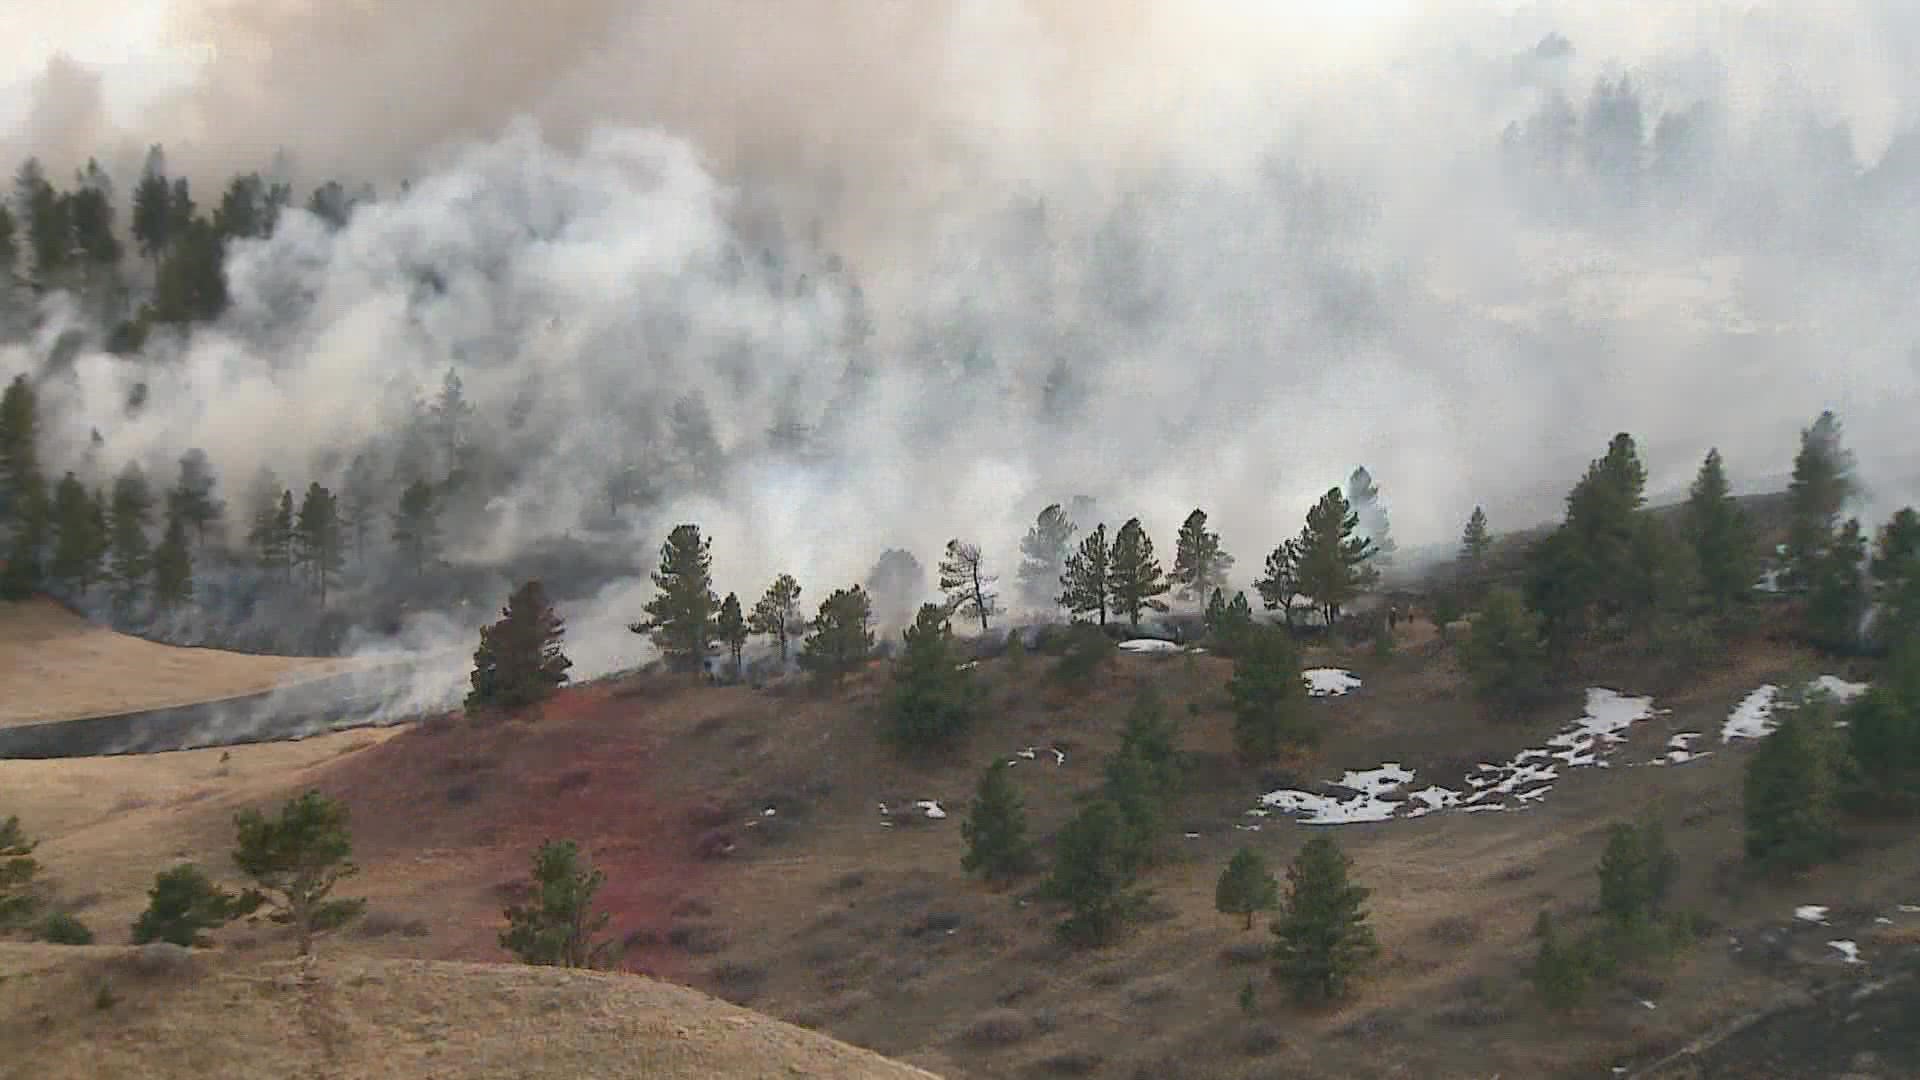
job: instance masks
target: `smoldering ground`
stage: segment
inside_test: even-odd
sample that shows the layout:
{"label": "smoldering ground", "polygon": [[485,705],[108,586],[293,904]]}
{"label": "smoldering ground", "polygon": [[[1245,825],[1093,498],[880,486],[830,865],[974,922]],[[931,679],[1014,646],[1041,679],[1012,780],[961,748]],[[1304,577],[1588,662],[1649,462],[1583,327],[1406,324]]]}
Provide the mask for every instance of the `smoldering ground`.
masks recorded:
{"label": "smoldering ground", "polygon": [[[332,176],[381,188],[339,233],[296,211],[270,240],[236,244],[227,262],[234,310],[134,363],[105,357],[82,312],[47,300],[46,321],[0,367],[38,370],[66,326],[87,342],[46,388],[56,462],[82,462],[98,429],[97,470],[140,459],[163,477],[186,446],[206,448],[233,502],[263,464],[291,485],[338,483],[356,452],[395,456],[416,399],[460,371],[487,484],[448,529],[454,563],[494,568],[559,537],[622,553],[628,566],[571,606],[586,674],[632,662],[646,563],[673,522],[697,520],[713,538],[718,583],[750,600],[783,569],[802,577],[808,605],[863,576],[884,547],[912,549],[929,568],[951,535],[980,541],[1010,592],[1020,534],[1045,503],[1094,495],[1113,525],[1137,512],[1166,550],[1187,510],[1205,506],[1248,581],[1317,495],[1364,462],[1388,496],[1403,551],[1452,538],[1476,502],[1502,527],[1539,522],[1615,430],[1639,436],[1655,493],[1682,489],[1710,445],[1749,491],[1785,472],[1799,429],[1824,407],[1840,411],[1878,514],[1913,494],[1905,406],[1915,390],[1916,141],[1907,61],[1920,51],[1920,22],[1897,3],[1690,5],[1682,15],[1587,4],[1461,4],[1418,17],[1389,5],[1098,3],[574,3],[552,8],[416,0],[378,5],[176,4],[176,15],[219,45],[219,60],[122,131],[105,121],[85,72],[50,68],[15,140],[62,174],[90,152],[116,163],[123,190],[152,140],[208,195],[228,172],[279,164],[305,187]],[[409,618],[413,644],[470,637],[487,601]]]}

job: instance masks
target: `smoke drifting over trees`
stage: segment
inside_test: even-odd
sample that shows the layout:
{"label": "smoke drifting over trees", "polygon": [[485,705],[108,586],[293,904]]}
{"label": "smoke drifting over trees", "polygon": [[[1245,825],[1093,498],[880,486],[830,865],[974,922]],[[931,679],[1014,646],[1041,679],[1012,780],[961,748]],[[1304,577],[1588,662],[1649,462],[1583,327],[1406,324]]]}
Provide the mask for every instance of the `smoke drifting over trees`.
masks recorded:
{"label": "smoke drifting over trees", "polygon": [[[0,296],[0,379],[36,378],[44,471],[106,488],[131,463],[161,486],[199,448],[229,512],[191,526],[197,575],[202,531],[245,543],[248,485],[264,468],[280,490],[336,493],[346,592],[363,562],[436,561],[463,578],[409,609],[421,641],[463,641],[518,577],[539,575],[568,600],[563,574],[499,569],[568,542],[608,554],[567,613],[580,677],[632,659],[652,551],[683,521],[712,538],[715,586],[749,597],[788,570],[817,598],[864,579],[889,546],[932,566],[948,538],[964,535],[1011,575],[1040,509],[1088,493],[1111,529],[1136,514],[1165,553],[1193,505],[1248,553],[1269,549],[1361,461],[1390,498],[1402,567],[1429,543],[1452,549],[1471,508],[1513,527],[1555,516],[1566,477],[1613,431],[1642,433],[1649,499],[1680,495],[1709,445],[1724,451],[1736,492],[1784,479],[1794,434],[1821,407],[1844,414],[1866,497],[1889,509],[1915,494],[1905,404],[1920,387],[1920,326],[1909,300],[1920,222],[1920,91],[1905,74],[1920,50],[1920,19],[1896,2],[1724,4],[1687,18],[1561,2],[1432,18],[1336,16],[1336,3],[1181,5],[1161,0],[888,4],[811,0],[781,6],[587,0],[556,12],[491,0],[407,0],[375,6],[175,3],[176,18],[220,49],[195,83],[116,123],[98,77],[68,60],[47,67],[5,147],[63,191],[96,158],[122,248],[114,281],[87,255],[69,287]],[[133,198],[151,144],[225,242],[224,275],[210,280],[207,230],[152,259]],[[390,542],[403,493],[418,483],[409,526],[431,525],[433,547]],[[113,337],[141,301],[160,309],[137,351]],[[876,617],[905,618],[932,594],[875,593]],[[167,259],[180,260],[179,290],[153,290]],[[1104,519],[1068,507],[1080,540]],[[14,276],[35,266],[24,222]]]}

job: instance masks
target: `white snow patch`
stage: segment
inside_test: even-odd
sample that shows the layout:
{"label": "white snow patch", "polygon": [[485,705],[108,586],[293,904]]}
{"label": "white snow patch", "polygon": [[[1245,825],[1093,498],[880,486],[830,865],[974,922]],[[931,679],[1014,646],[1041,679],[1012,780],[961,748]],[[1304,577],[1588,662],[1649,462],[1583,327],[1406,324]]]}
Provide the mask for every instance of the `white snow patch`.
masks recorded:
{"label": "white snow patch", "polygon": [[768,807],[761,811],[761,816],[768,818],[776,816],[777,811],[776,808]]}
{"label": "white snow patch", "polygon": [[1860,959],[1858,945],[1854,941],[1841,939],[1827,942],[1828,946],[1839,952],[1848,964],[1860,964],[1865,962]]}
{"label": "white snow patch", "polygon": [[914,804],[916,808],[922,811],[925,817],[932,819],[944,819],[948,814],[941,806],[937,800],[919,800]]}
{"label": "white snow patch", "polygon": [[[1339,786],[1355,790],[1356,794],[1344,800],[1295,790],[1280,790],[1261,796],[1263,807],[1296,813],[1302,824],[1342,824],[1366,821],[1380,821],[1392,818],[1402,805],[1401,801],[1384,798],[1414,779],[1414,772],[1401,768],[1398,763],[1386,763],[1374,770],[1348,771],[1339,782]],[[1266,816],[1250,810],[1249,815]]]}
{"label": "white snow patch", "polygon": [[1911,914],[1920,913],[1920,905],[1900,904],[1897,907],[1898,912]]}
{"label": "white snow patch", "polygon": [[1303,671],[1302,678],[1306,685],[1310,696],[1340,696],[1360,687],[1363,682],[1349,670],[1330,668],[1316,668]]}
{"label": "white snow patch", "polygon": [[1201,833],[1188,831],[1183,833],[1185,839],[1198,839],[1201,837]]}
{"label": "white snow patch", "polygon": [[1064,765],[1066,758],[1065,752],[1057,747],[1036,748],[1030,746],[1017,751],[1014,757],[1006,761],[1009,766],[1017,765],[1022,760],[1035,760],[1039,753],[1044,752],[1053,755],[1056,766]]}
{"label": "white snow patch", "polygon": [[1118,648],[1124,651],[1138,653],[1174,653],[1182,651],[1182,646],[1174,642],[1157,639],[1130,639],[1119,644]]}
{"label": "white snow patch", "polygon": [[1692,744],[1703,736],[1699,732],[1680,732],[1671,736],[1663,756],[1646,763],[1654,766],[1677,765],[1711,756],[1712,752],[1698,752],[1692,749]]}
{"label": "white snow patch", "polygon": [[1802,905],[1795,909],[1794,916],[1797,920],[1823,924],[1825,923],[1829,910],[1828,906],[1810,905]]}
{"label": "white snow patch", "polygon": [[[1781,706],[1779,686],[1764,683],[1733,708],[1722,730],[1722,742],[1727,743],[1739,738],[1758,739],[1770,734],[1777,725],[1774,715]],[[1832,675],[1822,675],[1806,683],[1806,692],[1823,692],[1838,704],[1846,704],[1868,690],[1868,684],[1851,682]]]}

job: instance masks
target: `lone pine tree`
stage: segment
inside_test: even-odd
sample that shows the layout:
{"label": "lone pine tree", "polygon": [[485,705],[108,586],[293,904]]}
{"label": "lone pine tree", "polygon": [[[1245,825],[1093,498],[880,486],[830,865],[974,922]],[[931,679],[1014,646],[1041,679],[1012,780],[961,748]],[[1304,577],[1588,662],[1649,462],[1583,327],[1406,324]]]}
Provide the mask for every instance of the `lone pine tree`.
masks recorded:
{"label": "lone pine tree", "polygon": [[831,683],[865,663],[872,654],[875,642],[871,626],[871,607],[865,590],[857,585],[847,589],[837,589],[820,604],[811,628],[804,640],[799,664],[804,668]]}
{"label": "lone pine tree", "polygon": [[316,934],[343,926],[364,912],[365,899],[333,897],[339,883],[359,872],[352,860],[348,809],[314,789],[284,804],[277,817],[269,819],[257,810],[244,810],[235,816],[237,843],[233,861],[255,884],[240,898],[240,914],[249,914],[263,906],[269,907],[271,921],[291,925],[297,934],[299,956],[311,955]]}
{"label": "lone pine tree", "polygon": [[980,876],[990,882],[1003,882],[1019,876],[1031,869],[1033,856],[1023,803],[1011,780],[1011,766],[1003,759],[998,759],[982,773],[967,819],[961,826],[962,838],[967,847],[961,861],[963,871]]}
{"label": "lone pine tree", "polygon": [[1378,580],[1378,573],[1370,564],[1376,552],[1371,539],[1357,534],[1358,516],[1350,508],[1339,488],[1330,488],[1308,513],[1306,524],[1298,540],[1296,573],[1299,592],[1313,601],[1329,627],[1338,622],[1342,608]]}
{"label": "lone pine tree", "polygon": [[192,531],[196,546],[204,547],[208,530],[222,520],[225,510],[225,503],[214,497],[216,482],[206,452],[194,447],[179,458],[179,475],[174,487],[168,492],[168,512],[170,516],[180,518]]}
{"label": "lone pine tree", "polygon": [[344,568],[346,543],[336,498],[330,490],[316,482],[310,484],[300,505],[294,532],[294,562],[305,569],[309,587],[325,606],[330,585]]}
{"label": "lone pine tree", "polygon": [[499,620],[481,630],[465,705],[470,709],[486,707],[513,709],[543,701],[568,680],[567,670],[573,665],[561,650],[565,624],[548,599],[540,581],[531,579],[511,594]]}
{"label": "lone pine tree", "polygon": [[577,968],[600,967],[611,954],[613,942],[594,940],[610,921],[609,913],[593,909],[593,899],[606,880],[604,873],[592,867],[573,840],[545,841],[532,858],[531,898],[526,904],[512,905],[503,911],[509,925],[498,937],[500,946],[525,964]]}
{"label": "lone pine tree", "polygon": [[1022,560],[1018,573],[1022,600],[1031,607],[1055,603],[1055,591],[1065,573],[1073,535],[1077,528],[1060,504],[1054,503],[1042,510],[1020,543]]}
{"label": "lone pine tree", "polygon": [[1133,886],[1124,820],[1119,810],[1103,798],[1087,804],[1061,829],[1056,841],[1055,863],[1045,892],[1068,905],[1070,913],[1058,929],[1063,938],[1074,945],[1101,946],[1112,942],[1126,921],[1141,906],[1142,898]]}
{"label": "lone pine tree", "polygon": [[1097,614],[1098,625],[1105,627],[1110,606],[1111,591],[1107,537],[1105,526],[1100,524],[1082,540],[1076,552],[1067,559],[1064,570],[1059,580],[1062,590],[1057,599],[1059,605],[1075,616]]}
{"label": "lone pine tree", "polygon": [[989,617],[998,613],[997,594],[992,587],[997,578],[983,573],[982,556],[979,546],[956,539],[949,540],[939,569],[939,588],[947,595],[949,609],[979,622],[983,635],[989,631]]}
{"label": "lone pine tree", "polygon": [[136,945],[164,942],[186,947],[203,947],[211,943],[206,933],[230,922],[239,910],[238,897],[216,885],[198,867],[191,864],[181,864],[157,875],[148,893],[149,904],[132,926],[132,942]]}
{"label": "lone pine tree", "polygon": [[771,637],[776,644],[782,666],[788,663],[790,642],[805,631],[805,621],[799,602],[802,589],[792,575],[784,573],[778,576],[755,606],[748,619],[748,628],[751,633]]}
{"label": "lone pine tree", "polygon": [[711,540],[703,538],[697,524],[676,525],[661,548],[659,566],[651,576],[658,593],[644,606],[648,618],[629,627],[635,633],[648,634],[672,667],[682,671],[699,671],[716,642],[714,619],[720,602],[711,585]]}
{"label": "lone pine tree", "polygon": [[263,568],[291,580],[295,553],[295,512],[290,490],[283,490],[277,497],[269,500],[263,509],[256,514],[249,537]]}
{"label": "lone pine tree", "polygon": [[1843,446],[1841,422],[1830,409],[1822,412],[1809,428],[1803,430],[1788,489],[1788,525],[1785,579],[1789,588],[1808,589],[1818,572],[1817,561],[1826,551],[1847,501],[1857,492],[1854,455]]}
{"label": "lone pine tree", "polygon": [[1693,483],[1686,506],[1686,532],[1696,555],[1702,594],[1713,611],[1724,613],[1750,599],[1758,572],[1753,536],[1744,514],[1732,495],[1718,448],[1709,450]]}
{"label": "lone pine tree", "polygon": [[1273,925],[1275,976],[1302,1000],[1332,1000],[1344,996],[1353,977],[1378,954],[1379,948],[1367,921],[1368,914],[1362,906],[1371,891],[1348,880],[1352,861],[1342,852],[1330,834],[1323,830],[1311,837],[1288,869],[1288,892],[1282,912]]}
{"label": "lone pine tree", "polygon": [[1169,607],[1160,597],[1169,591],[1170,586],[1155,555],[1151,540],[1138,517],[1127,520],[1116,535],[1108,557],[1108,589],[1112,611],[1127,617],[1130,626],[1137,631],[1143,611],[1165,612]]}
{"label": "lone pine tree", "polygon": [[1464,527],[1459,557],[1461,562],[1470,575],[1476,576],[1483,571],[1492,542],[1487,516],[1481,506],[1476,505]]}
{"label": "lone pine tree", "polygon": [[1223,914],[1244,915],[1244,929],[1252,930],[1256,913],[1276,909],[1279,901],[1278,883],[1259,855],[1243,845],[1235,854],[1224,869],[1216,885],[1215,902],[1216,910]]}
{"label": "lone pine tree", "polygon": [[971,672],[958,667],[952,645],[950,625],[943,607],[933,604],[922,605],[913,625],[903,632],[905,648],[896,670],[891,710],[893,739],[906,748],[920,750],[947,745],[965,733],[972,721],[977,704]]}
{"label": "lone pine tree", "polygon": [[1302,545],[1300,539],[1294,538],[1282,542],[1266,558],[1263,576],[1255,582],[1256,590],[1262,598],[1264,608],[1269,611],[1278,610],[1282,613],[1282,620],[1290,630],[1294,624],[1294,600],[1301,592],[1300,566]]}
{"label": "lone pine tree", "polygon": [[1179,594],[1198,602],[1223,589],[1235,559],[1222,548],[1219,533],[1207,529],[1208,517],[1203,510],[1196,508],[1185,519],[1178,535],[1172,579],[1179,587]]}
{"label": "lone pine tree", "polygon": [[1646,925],[1659,914],[1673,875],[1675,863],[1658,822],[1650,821],[1639,825],[1615,824],[1608,829],[1608,843],[1598,870],[1600,882],[1600,905],[1602,912],[1617,923],[1626,926]]}
{"label": "lone pine tree", "polygon": [[1493,588],[1472,624],[1461,658],[1478,698],[1498,715],[1513,715],[1538,693],[1548,673],[1546,649],[1538,616],[1528,608],[1518,592],[1508,587]]}

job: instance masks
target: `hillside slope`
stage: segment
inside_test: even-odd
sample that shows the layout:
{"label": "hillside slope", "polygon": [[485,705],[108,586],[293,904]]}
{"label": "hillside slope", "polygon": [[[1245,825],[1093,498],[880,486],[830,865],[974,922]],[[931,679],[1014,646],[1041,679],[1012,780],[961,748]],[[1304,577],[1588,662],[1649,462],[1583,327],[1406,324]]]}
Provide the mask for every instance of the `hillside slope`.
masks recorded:
{"label": "hillside slope", "polygon": [[73,1078],[114,1077],[379,1077],[544,1078],[645,1077],[655,1080],[774,1077],[830,1077],[851,1080],[930,1080],[934,1075],[672,985],[632,976],[508,966],[329,956],[310,969],[292,961],[229,953],[189,953],[175,949],[0,945],[0,1077]]}

